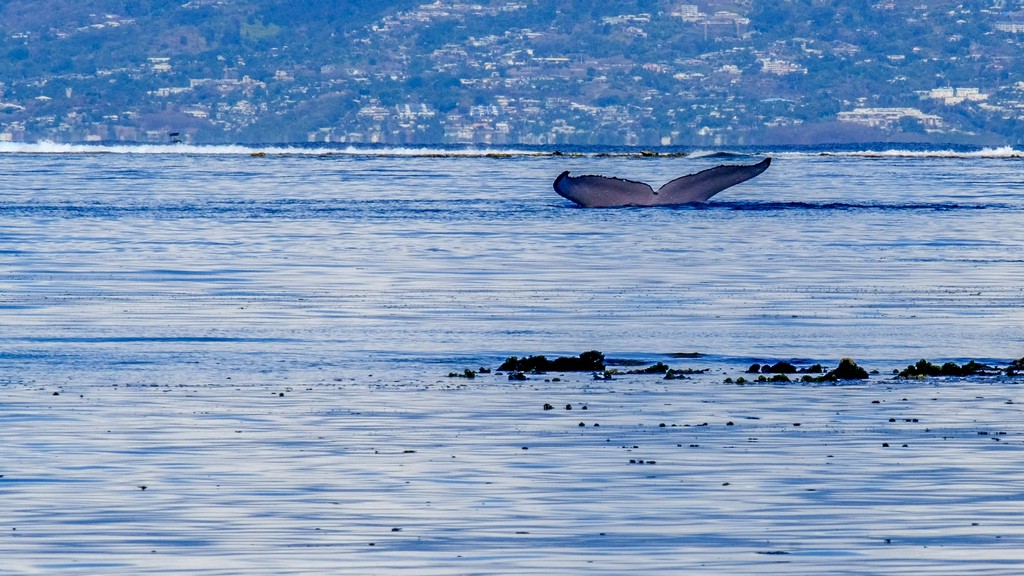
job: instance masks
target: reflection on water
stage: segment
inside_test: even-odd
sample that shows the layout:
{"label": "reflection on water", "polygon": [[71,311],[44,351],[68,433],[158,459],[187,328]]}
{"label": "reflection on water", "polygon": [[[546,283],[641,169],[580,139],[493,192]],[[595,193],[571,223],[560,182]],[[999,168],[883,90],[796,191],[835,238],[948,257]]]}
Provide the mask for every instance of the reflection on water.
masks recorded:
{"label": "reflection on water", "polygon": [[396,383],[393,375],[342,377],[334,369],[315,380],[255,385],[237,380],[194,386],[5,385],[0,406],[0,495],[5,503],[0,538],[5,574],[579,574],[839,574],[855,562],[857,574],[1011,574],[1024,559],[1024,529],[1020,522],[1021,451],[1024,443],[1020,404],[1010,403],[1020,385],[1008,382],[963,382],[953,385],[911,381],[836,386],[725,386],[719,373],[666,382],[659,376],[624,376],[596,383],[587,375],[563,375],[563,381],[510,383],[502,375],[482,375],[469,384],[434,374]]}

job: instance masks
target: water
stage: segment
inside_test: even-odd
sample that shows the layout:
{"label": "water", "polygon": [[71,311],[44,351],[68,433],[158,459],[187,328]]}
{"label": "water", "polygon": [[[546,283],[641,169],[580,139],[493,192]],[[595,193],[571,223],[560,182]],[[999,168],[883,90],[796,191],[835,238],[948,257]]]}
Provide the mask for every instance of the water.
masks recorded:
{"label": "water", "polygon": [[[921,358],[1005,362],[1024,355],[1024,184],[1017,150],[759,150],[655,158],[623,153],[558,156],[528,150],[486,154],[471,150],[134,147],[5,146],[0,151],[0,494],[8,513],[0,524],[0,573],[619,573],[640,570],[650,573],[1015,573],[1023,563],[1019,459],[1024,442],[1016,379],[892,381],[888,371]],[[556,195],[550,183],[562,169],[661,182],[717,164],[754,162],[766,154],[775,158],[770,170],[698,207],[580,210]],[[586,374],[509,383],[501,374],[451,380],[447,372],[496,364],[509,355],[575,354],[593,348],[611,357],[707,368],[709,372],[675,384],[636,375],[599,383]],[[832,364],[845,355],[880,373],[856,385],[725,386],[751,362],[782,359]]]}
{"label": "water", "polygon": [[[0,155],[0,170],[5,188],[0,207],[0,304],[4,318],[0,348],[19,374],[122,365],[165,373],[169,367],[216,364],[224,369],[278,371],[386,360],[493,359],[524,353],[574,354],[594,347],[613,354],[701,353],[729,358],[858,358],[899,362],[921,358],[1018,358],[1024,350],[1024,270],[1020,219],[1024,204],[1019,157],[1006,151],[929,155],[835,155],[767,150],[734,157],[639,158],[631,156],[434,156],[413,151],[317,154],[274,149],[263,158],[232,148],[192,149],[195,153],[141,153],[168,150],[139,148],[133,153],[9,153]],[[577,209],[553,193],[550,182],[561,169],[626,176],[657,183],[722,162],[747,162],[766,153],[777,159],[769,171],[699,207],[595,210]]]}

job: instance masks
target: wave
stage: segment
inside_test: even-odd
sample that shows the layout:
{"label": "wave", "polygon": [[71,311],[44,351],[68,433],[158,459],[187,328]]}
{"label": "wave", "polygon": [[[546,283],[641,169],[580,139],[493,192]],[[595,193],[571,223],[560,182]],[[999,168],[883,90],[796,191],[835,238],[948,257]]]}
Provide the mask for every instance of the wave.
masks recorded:
{"label": "wave", "polygon": [[262,145],[229,144],[221,145],[196,145],[180,143],[158,144],[72,144],[44,141],[31,143],[0,142],[0,154],[90,154],[187,155],[244,155],[257,157],[272,156],[325,156],[439,158],[511,158],[534,157],[674,157],[691,156],[684,152],[664,150],[655,151],[643,149],[581,149],[555,150],[520,148],[460,146],[414,146],[328,145],[296,144]]}
{"label": "wave", "polygon": [[179,143],[156,144],[94,143],[60,143],[49,141],[30,143],[0,142],[0,154],[97,154],[212,155],[285,156],[338,156],[443,158],[448,157],[459,158],[575,157],[670,158],[684,157],[703,158],[728,158],[745,156],[739,153],[711,151],[684,152],[676,149],[652,149],[597,147],[554,149],[523,147],[481,147],[470,145],[404,146],[364,145],[295,144],[251,145],[244,144],[198,145]]}
{"label": "wave", "polygon": [[14,142],[0,142],[0,153],[5,154],[157,154],[187,154],[191,153],[204,154],[248,154],[256,150],[238,145],[216,146],[195,146],[180,144],[137,144],[125,145],[87,144],[71,144],[46,141],[28,143]]}
{"label": "wave", "polygon": [[432,157],[501,158],[543,157],[596,158],[606,157],[643,158],[741,159],[749,156],[802,157],[919,158],[1009,159],[1024,158],[1024,151],[1010,146],[980,148],[919,146],[887,148],[885,144],[861,146],[854,145],[824,146],[738,147],[730,150],[696,149],[687,151],[677,147],[653,148],[583,146],[557,149],[528,146],[481,146],[467,145],[403,146],[306,143],[253,145],[249,144],[200,145],[180,143],[151,144],[141,143],[64,143],[41,141],[28,143],[16,142],[0,142],[0,154],[115,154],[268,156],[339,156],[428,158]]}
{"label": "wave", "polygon": [[795,210],[810,211],[814,210],[837,211],[934,211],[938,212],[1010,208],[1006,205],[986,204],[926,203],[863,203],[831,202],[813,203],[807,202],[733,201],[717,201],[701,204],[684,205],[679,207],[706,210],[763,211],[776,211]]}
{"label": "wave", "polygon": [[[256,202],[216,201],[152,202],[129,204],[83,203],[16,203],[0,204],[0,217],[76,219],[81,218],[153,218],[163,220],[217,218],[266,219],[334,219],[357,218],[363,221],[377,219],[392,221],[400,219],[439,219],[465,222],[469,206],[477,212],[475,218],[487,219],[495,215],[526,214],[551,206],[563,208],[585,210],[574,205],[548,202],[527,205],[514,203],[481,201],[477,199],[453,200],[418,200],[366,199],[342,202],[332,200],[277,199]],[[628,207],[620,210],[662,210],[753,213],[850,212],[957,212],[987,210],[1013,210],[1013,206],[1002,204],[936,203],[892,203],[716,201],[707,203],[657,207]]]}
{"label": "wave", "polygon": [[920,158],[925,159],[934,158],[938,159],[951,158],[976,159],[1007,159],[1024,158],[1024,152],[1011,146],[972,149],[932,148],[915,149],[911,148],[873,149],[852,149],[781,151],[778,155],[784,157],[789,155],[794,156],[820,156],[878,158]]}
{"label": "wave", "polygon": [[216,145],[195,145],[179,143],[167,144],[72,144],[44,141],[31,143],[0,142],[0,154],[83,154],[232,155],[266,156],[277,155],[317,156],[336,155],[361,156],[440,157],[485,157],[559,155],[568,153],[522,150],[463,148],[375,147],[360,147],[351,145],[343,147],[295,145],[250,145],[238,144]]}

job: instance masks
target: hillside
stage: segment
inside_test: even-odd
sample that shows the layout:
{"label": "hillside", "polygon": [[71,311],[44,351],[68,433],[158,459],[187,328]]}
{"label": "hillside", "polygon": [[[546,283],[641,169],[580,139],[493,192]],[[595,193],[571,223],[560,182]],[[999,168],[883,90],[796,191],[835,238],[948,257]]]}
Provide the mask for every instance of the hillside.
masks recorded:
{"label": "hillside", "polygon": [[8,0],[0,8],[0,116],[0,140],[89,140],[164,141],[170,131],[196,142],[331,141],[405,143],[480,142],[488,143],[673,145],[842,142],[870,140],[995,143],[1017,143],[1024,135],[1019,118],[1024,108],[1024,19],[1020,1],[848,2],[820,0],[757,2],[751,0],[570,2],[562,0],[435,1],[192,0],[181,4],[149,0],[73,2],[69,0]]}

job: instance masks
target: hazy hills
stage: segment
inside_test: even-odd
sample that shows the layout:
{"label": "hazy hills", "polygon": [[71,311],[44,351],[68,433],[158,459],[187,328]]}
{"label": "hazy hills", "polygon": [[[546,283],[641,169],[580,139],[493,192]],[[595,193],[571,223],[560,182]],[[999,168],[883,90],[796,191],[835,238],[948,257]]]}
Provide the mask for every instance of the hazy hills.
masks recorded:
{"label": "hazy hills", "polygon": [[173,129],[198,142],[308,140],[422,142],[673,144],[891,140],[1017,142],[1024,134],[1018,126],[1024,99],[1024,19],[1019,1],[849,2],[818,0],[761,2],[730,0],[568,2],[563,0],[435,1],[192,0],[184,3],[147,0],[73,2],[68,0],[8,0],[0,8],[0,140],[152,140]]}

